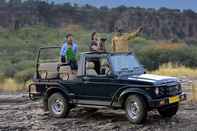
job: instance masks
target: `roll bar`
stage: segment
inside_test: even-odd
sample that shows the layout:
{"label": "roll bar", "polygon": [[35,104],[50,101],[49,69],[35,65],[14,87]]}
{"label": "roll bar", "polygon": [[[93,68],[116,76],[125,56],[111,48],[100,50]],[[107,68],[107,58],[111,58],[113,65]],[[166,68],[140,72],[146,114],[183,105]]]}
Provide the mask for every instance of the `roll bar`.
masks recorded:
{"label": "roll bar", "polygon": [[40,54],[42,50],[52,49],[56,49],[59,48],[59,49],[62,47],[58,46],[52,46],[48,47],[43,47],[39,48],[39,49],[36,60],[36,78],[39,78],[39,73],[38,68],[39,66]]}

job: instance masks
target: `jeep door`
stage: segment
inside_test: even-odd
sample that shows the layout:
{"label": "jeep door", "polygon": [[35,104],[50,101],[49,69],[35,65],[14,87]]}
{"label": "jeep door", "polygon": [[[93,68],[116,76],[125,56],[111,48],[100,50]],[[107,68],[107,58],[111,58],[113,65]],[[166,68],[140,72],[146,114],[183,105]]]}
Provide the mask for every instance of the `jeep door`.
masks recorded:
{"label": "jeep door", "polygon": [[[84,99],[93,100],[98,100],[111,101],[112,97],[115,92],[119,87],[119,85],[115,83],[113,77],[110,76],[102,73],[100,72],[96,72],[96,70],[99,67],[95,68],[95,67],[91,69],[86,69],[90,67],[87,66],[87,65],[89,61],[87,59],[86,64],[86,68],[85,74],[82,78],[83,83],[81,87],[83,91],[83,97]],[[90,74],[88,74],[88,70],[91,70]],[[99,65],[101,66],[100,68],[101,70],[102,64]],[[98,64],[98,60],[96,63]],[[106,59],[107,61],[107,58],[103,58]],[[98,59],[100,59],[99,57]]]}
{"label": "jeep door", "polygon": [[82,87],[84,92],[83,95],[87,98],[95,99],[106,100],[111,100],[112,97],[114,92],[115,92],[116,88],[116,84],[113,83],[112,80],[113,82],[112,78],[96,76],[87,76],[83,77],[83,83]]}

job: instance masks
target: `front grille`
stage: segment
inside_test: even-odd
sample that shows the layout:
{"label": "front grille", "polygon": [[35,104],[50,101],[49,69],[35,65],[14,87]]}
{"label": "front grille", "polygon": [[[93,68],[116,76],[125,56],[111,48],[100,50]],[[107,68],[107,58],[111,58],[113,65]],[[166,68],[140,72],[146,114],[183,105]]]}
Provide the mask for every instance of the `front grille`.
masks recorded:
{"label": "front grille", "polygon": [[171,96],[172,95],[176,95],[180,92],[179,91],[177,87],[177,85],[175,85],[173,86],[167,87],[167,93],[169,94],[166,94]]}
{"label": "front grille", "polygon": [[158,93],[162,96],[166,96],[164,95],[170,96],[177,95],[180,91],[178,87],[177,86],[179,85],[173,85],[169,86],[164,86],[160,87],[160,93]]}

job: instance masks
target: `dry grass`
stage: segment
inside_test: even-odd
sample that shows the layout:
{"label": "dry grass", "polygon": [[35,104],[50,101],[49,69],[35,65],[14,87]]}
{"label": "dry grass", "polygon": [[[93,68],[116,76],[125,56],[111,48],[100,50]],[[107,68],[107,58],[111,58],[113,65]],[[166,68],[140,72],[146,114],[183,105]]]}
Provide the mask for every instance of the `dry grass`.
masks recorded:
{"label": "dry grass", "polygon": [[10,78],[9,79],[5,79],[1,84],[0,82],[0,91],[2,91],[5,92],[3,91],[10,92],[16,92],[24,90],[24,84],[20,84],[18,83],[14,80]]}
{"label": "dry grass", "polygon": [[170,63],[166,63],[168,64],[165,64],[159,67],[159,69],[155,71],[154,71],[150,73],[163,75],[167,76],[171,76],[182,77],[184,76],[185,77],[193,78],[197,78],[197,69],[194,69],[183,66],[178,65]]}
{"label": "dry grass", "polygon": [[170,49],[168,50],[172,49],[183,48],[185,48],[187,45],[183,43],[179,43],[165,42],[160,42],[156,45],[154,45],[155,48],[164,49]]}

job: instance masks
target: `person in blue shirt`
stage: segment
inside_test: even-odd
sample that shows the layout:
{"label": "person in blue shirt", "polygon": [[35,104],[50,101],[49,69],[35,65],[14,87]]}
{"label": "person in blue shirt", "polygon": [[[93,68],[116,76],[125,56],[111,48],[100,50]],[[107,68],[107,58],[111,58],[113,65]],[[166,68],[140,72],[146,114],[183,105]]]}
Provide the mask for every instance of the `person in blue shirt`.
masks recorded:
{"label": "person in blue shirt", "polygon": [[63,45],[60,52],[61,60],[62,64],[63,63],[67,62],[71,67],[72,70],[77,70],[78,68],[77,61],[77,57],[76,59],[78,51],[78,47],[77,43],[73,41],[73,37],[71,33],[68,33],[66,36],[66,40]]}

